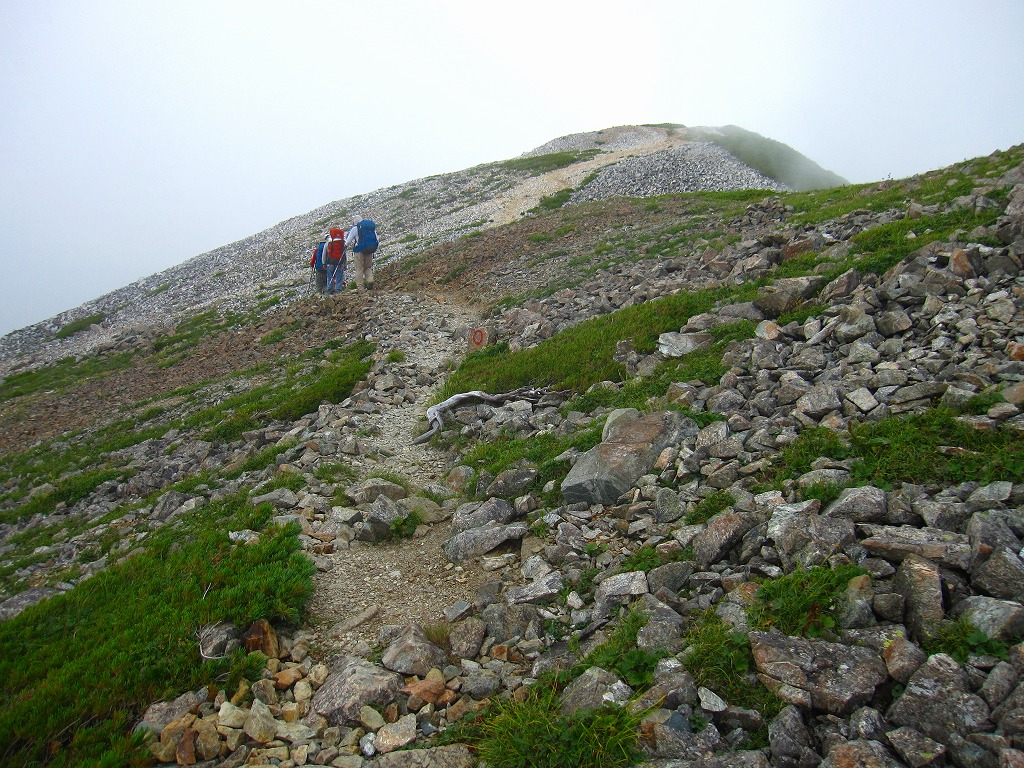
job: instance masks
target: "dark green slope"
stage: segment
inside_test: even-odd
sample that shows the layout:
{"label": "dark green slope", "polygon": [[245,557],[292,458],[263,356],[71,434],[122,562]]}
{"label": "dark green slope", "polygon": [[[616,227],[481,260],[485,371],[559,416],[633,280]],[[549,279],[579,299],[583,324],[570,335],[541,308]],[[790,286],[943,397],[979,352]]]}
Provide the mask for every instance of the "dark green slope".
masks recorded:
{"label": "dark green slope", "polygon": [[684,129],[688,136],[695,140],[709,141],[717,144],[751,167],[797,191],[804,191],[846,185],[848,181],[834,173],[826,170],[805,156],[785,144],[733,125],[714,128],[696,127]]}

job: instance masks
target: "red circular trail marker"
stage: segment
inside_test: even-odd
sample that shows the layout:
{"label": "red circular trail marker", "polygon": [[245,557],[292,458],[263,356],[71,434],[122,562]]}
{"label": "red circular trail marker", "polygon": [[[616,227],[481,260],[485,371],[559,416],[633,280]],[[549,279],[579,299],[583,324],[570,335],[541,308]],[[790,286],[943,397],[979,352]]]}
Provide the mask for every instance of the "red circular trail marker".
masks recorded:
{"label": "red circular trail marker", "polygon": [[485,334],[483,329],[475,328],[477,329],[472,329],[470,337],[470,343],[474,346],[480,347],[484,345],[485,341]]}

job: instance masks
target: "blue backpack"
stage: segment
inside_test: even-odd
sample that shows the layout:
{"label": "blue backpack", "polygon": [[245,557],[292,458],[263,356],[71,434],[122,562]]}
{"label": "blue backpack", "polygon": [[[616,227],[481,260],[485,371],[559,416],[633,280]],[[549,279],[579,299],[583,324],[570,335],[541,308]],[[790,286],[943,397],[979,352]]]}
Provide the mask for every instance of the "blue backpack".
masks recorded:
{"label": "blue backpack", "polygon": [[324,268],[323,259],[323,252],[325,244],[324,242],[319,242],[314,249],[314,254],[311,260],[311,264],[315,269],[320,270]]}
{"label": "blue backpack", "polygon": [[376,225],[372,220],[366,219],[362,219],[357,225],[358,234],[357,239],[357,243],[354,250],[359,253],[374,253],[377,249],[379,244],[376,233]]}

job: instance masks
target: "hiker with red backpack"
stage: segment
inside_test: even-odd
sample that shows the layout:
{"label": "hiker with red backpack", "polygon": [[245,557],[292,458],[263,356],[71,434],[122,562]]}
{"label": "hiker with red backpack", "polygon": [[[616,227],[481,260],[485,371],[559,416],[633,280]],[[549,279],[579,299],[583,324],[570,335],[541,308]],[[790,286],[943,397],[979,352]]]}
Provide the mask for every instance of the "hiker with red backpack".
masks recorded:
{"label": "hiker with red backpack", "polygon": [[339,228],[332,227],[325,239],[323,260],[326,277],[326,287],[328,295],[338,294],[345,285],[344,276],[346,265],[346,244],[345,231]]}
{"label": "hiker with red backpack", "polygon": [[358,289],[373,290],[372,258],[379,245],[376,233],[376,226],[373,221],[364,217],[357,217],[354,224],[349,230],[346,240],[347,245],[354,255],[355,271],[355,278]]}

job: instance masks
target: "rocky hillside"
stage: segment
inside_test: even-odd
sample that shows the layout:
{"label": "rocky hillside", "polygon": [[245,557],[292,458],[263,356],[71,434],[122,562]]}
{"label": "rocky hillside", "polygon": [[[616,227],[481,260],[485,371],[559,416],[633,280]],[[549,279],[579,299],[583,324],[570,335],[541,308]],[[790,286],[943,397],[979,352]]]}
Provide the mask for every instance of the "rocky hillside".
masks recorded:
{"label": "rocky hillside", "polygon": [[[743,131],[743,145],[735,142],[737,129],[630,126],[562,137],[513,159],[418,180],[334,202],[146,278],[48,320],[0,337],[0,374],[100,348],[112,348],[163,334],[179,319],[210,309],[221,313],[263,311],[268,305],[296,301],[309,293],[308,251],[334,223],[347,228],[356,213],[379,221],[384,244],[377,262],[397,261],[416,256],[427,248],[518,219],[551,195],[573,193],[573,201],[602,199],[623,195],[648,196],[681,191],[790,188],[779,178],[825,186],[844,182],[787,147]],[[87,317],[98,321],[86,332],[55,339],[61,329]],[[807,167],[817,169],[817,175],[807,176]],[[789,169],[805,173],[799,180]]]}
{"label": "rocky hillside", "polygon": [[[573,197],[594,185],[645,184],[632,159],[558,182],[575,190],[530,215],[439,242],[382,268],[379,292],[275,302],[248,316],[207,313],[100,348],[78,362],[34,367],[9,376],[0,391],[4,494],[0,499],[0,658],[1,753],[7,762],[94,757],[89,745],[103,742],[111,763],[139,748],[163,764],[374,766],[570,765],[731,766],[1005,766],[1023,762],[1024,664],[1024,147],[910,179],[805,193],[766,189],[667,194],[653,198]],[[682,144],[650,153],[668,181],[694,162],[749,175],[706,145]],[[556,195],[551,176],[525,179],[512,209]],[[440,435],[417,442],[428,406],[449,398]],[[594,133],[536,153],[594,150]],[[132,685],[138,667],[160,669],[160,686]],[[114,674],[99,680],[89,655],[98,651]],[[134,747],[109,735],[119,729],[139,733]],[[56,726],[38,712],[69,712]],[[252,609],[244,598],[276,588]],[[506,397],[457,397],[472,390]]]}

